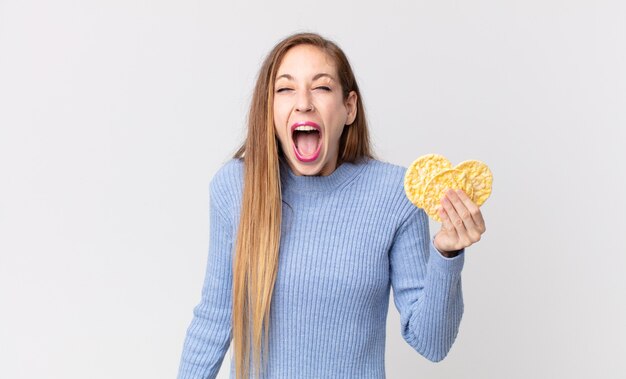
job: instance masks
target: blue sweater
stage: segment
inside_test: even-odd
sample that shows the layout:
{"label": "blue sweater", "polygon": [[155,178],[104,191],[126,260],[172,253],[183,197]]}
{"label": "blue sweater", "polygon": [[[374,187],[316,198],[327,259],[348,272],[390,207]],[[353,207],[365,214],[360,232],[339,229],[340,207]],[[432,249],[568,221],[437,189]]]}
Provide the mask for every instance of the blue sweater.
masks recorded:
{"label": "blue sweater", "polygon": [[[297,176],[281,161],[283,211],[278,271],[270,311],[269,359],[264,378],[278,379],[310,378],[385,379],[385,340],[390,288],[394,291],[394,303],[400,315],[400,332],[405,341],[424,357],[435,362],[444,359],[456,338],[463,311],[461,276],[465,251],[453,258],[445,258],[436,249],[430,236],[428,218],[424,210],[413,205],[404,194],[403,181],[406,168],[372,158],[360,163],[342,163],[330,176]],[[216,377],[231,340],[232,258],[241,205],[243,182],[243,161],[232,159],[221,167],[210,182],[210,238],[206,270],[201,299],[193,311],[193,318],[187,330],[178,375],[179,379]],[[234,357],[231,357],[230,377],[234,379]]]}

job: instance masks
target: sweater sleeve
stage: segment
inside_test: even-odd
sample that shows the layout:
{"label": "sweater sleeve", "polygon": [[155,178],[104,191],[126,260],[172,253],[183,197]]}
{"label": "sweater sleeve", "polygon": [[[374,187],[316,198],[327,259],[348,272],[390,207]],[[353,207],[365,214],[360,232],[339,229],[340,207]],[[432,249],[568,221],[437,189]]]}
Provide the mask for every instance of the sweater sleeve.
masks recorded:
{"label": "sweater sleeve", "polygon": [[205,275],[200,302],[194,307],[192,320],[187,329],[178,374],[178,379],[203,379],[216,377],[230,343],[232,334],[231,320],[232,292],[232,234],[224,204],[221,200],[220,192],[215,180],[212,179],[209,194],[210,199],[209,244]]}
{"label": "sweater sleeve", "polygon": [[459,254],[452,258],[445,258],[435,247],[429,233],[428,217],[423,209],[414,206],[410,214],[397,231],[390,252],[390,276],[394,297],[394,302],[400,314],[401,324],[401,334],[406,342],[424,357],[434,362],[442,361],[448,353],[457,335],[464,307],[461,286],[461,272],[464,261],[465,249],[461,250]]}

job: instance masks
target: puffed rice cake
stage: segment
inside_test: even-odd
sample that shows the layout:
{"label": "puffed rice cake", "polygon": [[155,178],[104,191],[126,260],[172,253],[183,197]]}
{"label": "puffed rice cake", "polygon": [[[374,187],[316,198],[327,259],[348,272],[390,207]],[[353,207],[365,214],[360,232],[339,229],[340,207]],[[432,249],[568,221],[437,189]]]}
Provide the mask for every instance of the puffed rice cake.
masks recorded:
{"label": "puffed rice cake", "polygon": [[491,171],[484,162],[473,160],[463,161],[453,168],[451,163],[444,156],[437,154],[428,154],[420,157],[411,164],[406,171],[404,179],[404,187],[407,198],[416,206],[424,209],[429,216],[437,221],[441,222],[437,209],[441,204],[441,200],[448,189],[462,189],[474,203],[479,206],[483,204],[491,194],[493,179]]}

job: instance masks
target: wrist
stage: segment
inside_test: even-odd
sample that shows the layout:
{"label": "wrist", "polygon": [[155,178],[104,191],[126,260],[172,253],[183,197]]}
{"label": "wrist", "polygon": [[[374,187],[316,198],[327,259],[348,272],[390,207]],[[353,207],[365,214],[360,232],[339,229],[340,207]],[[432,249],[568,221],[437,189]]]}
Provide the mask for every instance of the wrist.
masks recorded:
{"label": "wrist", "polygon": [[452,251],[451,252],[441,251],[438,249],[437,249],[440,253],[443,256],[447,258],[452,258],[457,256],[460,252],[460,250]]}
{"label": "wrist", "polygon": [[441,249],[437,246],[436,242],[436,238],[437,236],[436,235],[434,239],[433,237],[433,244],[437,251],[443,256],[447,258],[453,258],[460,254],[461,250],[447,251]]}

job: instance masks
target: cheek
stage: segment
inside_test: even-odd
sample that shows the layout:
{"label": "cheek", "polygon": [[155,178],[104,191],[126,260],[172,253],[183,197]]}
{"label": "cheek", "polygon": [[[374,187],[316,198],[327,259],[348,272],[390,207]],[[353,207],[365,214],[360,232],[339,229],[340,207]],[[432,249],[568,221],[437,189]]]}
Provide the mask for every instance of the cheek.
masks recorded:
{"label": "cheek", "polygon": [[334,104],[331,111],[332,116],[331,124],[332,128],[331,135],[337,139],[338,139],[342,133],[345,123],[347,120],[347,111],[343,104],[339,103],[340,104]]}
{"label": "cheek", "polygon": [[285,104],[278,102],[274,101],[273,107],[274,119],[277,126],[282,126],[284,127],[287,121],[288,116],[288,108]]}
{"label": "cheek", "polygon": [[284,126],[284,121],[276,118],[275,116],[274,119],[274,128],[275,134],[279,141],[283,144],[288,144],[290,140],[290,137],[287,132]]}
{"label": "cheek", "polygon": [[273,105],[273,113],[274,125],[277,132],[281,132],[281,126],[284,126],[284,117],[283,117],[281,112],[280,111],[280,106],[275,102]]}

